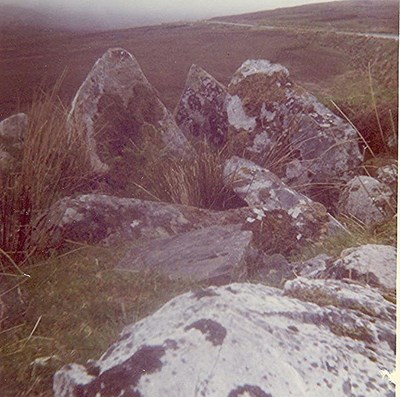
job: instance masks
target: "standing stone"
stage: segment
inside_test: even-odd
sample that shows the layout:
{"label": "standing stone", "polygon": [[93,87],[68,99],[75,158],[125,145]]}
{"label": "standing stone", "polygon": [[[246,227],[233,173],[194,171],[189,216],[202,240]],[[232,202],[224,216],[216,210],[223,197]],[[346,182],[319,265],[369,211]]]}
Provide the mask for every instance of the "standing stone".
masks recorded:
{"label": "standing stone", "polygon": [[175,111],[175,118],[178,125],[187,137],[206,138],[217,147],[221,147],[226,143],[228,128],[228,121],[226,107],[227,99],[230,97],[225,87],[203,69],[196,65],[191,65],[184,90],[177,107]]}
{"label": "standing stone", "polygon": [[15,171],[18,167],[22,158],[24,138],[28,128],[28,118],[26,114],[22,113],[18,113],[0,122],[0,171],[9,173]]}
{"label": "standing stone", "polygon": [[354,176],[354,172],[361,162],[362,156],[358,148],[356,131],[322,104],[313,96],[290,80],[288,69],[278,64],[273,64],[266,60],[247,60],[235,73],[227,89],[232,96],[227,106],[228,120],[233,129],[232,136],[242,133],[245,137],[241,147],[246,157],[276,173],[285,182],[306,194],[310,197],[327,205],[331,206],[338,194],[337,189],[327,188],[341,181],[347,181]]}
{"label": "standing stone", "polygon": [[357,176],[348,182],[342,191],[339,198],[338,209],[339,214],[344,214],[355,218],[359,221],[366,225],[387,220],[390,216],[394,215],[396,206],[392,190],[385,184],[380,182],[374,178],[367,176]]}
{"label": "standing stone", "polygon": [[[148,130],[143,131],[144,126],[151,127],[164,146],[173,153],[185,154],[189,149],[190,145],[174,121],[173,117],[160,100],[155,90],[147,80],[135,58],[128,52],[120,48],[114,48],[108,50],[95,64],[73,100],[69,120],[75,127],[83,130],[83,135],[87,145],[93,170],[100,173],[115,170],[115,158],[124,163],[126,168],[132,167],[128,154]],[[118,170],[123,174],[123,168]]]}

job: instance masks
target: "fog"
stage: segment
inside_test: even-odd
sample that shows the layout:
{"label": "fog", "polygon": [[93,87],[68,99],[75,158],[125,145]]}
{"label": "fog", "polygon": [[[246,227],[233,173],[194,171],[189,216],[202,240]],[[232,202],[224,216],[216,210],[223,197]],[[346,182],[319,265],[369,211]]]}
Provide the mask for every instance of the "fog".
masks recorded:
{"label": "fog", "polygon": [[195,1],[185,0],[61,0],[0,0],[0,4],[19,6],[36,10],[45,13],[55,14],[60,19],[70,19],[77,15],[84,18],[88,21],[92,20],[102,24],[106,27],[129,26],[134,26],[165,22],[202,19],[216,16],[229,15],[303,4],[323,2],[323,0],[219,0],[199,0]]}

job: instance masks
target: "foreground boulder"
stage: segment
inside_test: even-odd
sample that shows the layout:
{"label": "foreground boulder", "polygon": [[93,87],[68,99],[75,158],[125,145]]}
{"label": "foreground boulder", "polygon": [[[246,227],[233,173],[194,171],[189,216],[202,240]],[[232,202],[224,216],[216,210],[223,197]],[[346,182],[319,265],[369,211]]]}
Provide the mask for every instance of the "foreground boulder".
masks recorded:
{"label": "foreground boulder", "polygon": [[273,171],[287,183],[306,193],[310,197],[329,206],[334,202],[332,195],[337,194],[337,190],[327,188],[338,182],[350,180],[363,158],[358,148],[356,131],[322,104],[313,96],[290,80],[288,69],[278,64],[272,64],[265,60],[247,60],[235,73],[229,85],[229,93],[233,96],[228,108],[229,122],[238,134],[242,133],[245,138],[242,145],[247,157]]}
{"label": "foreground boulder", "polygon": [[166,238],[152,240],[147,243],[132,248],[118,264],[117,269],[131,272],[148,270],[164,274],[170,279],[185,279],[193,281],[208,281],[214,283],[226,283],[235,281],[247,275],[247,259],[251,250],[252,232],[240,230],[240,225],[229,225],[225,226],[212,226]]}
{"label": "foreground boulder", "polygon": [[133,150],[140,139],[151,131],[155,134],[166,148],[172,152],[182,154],[188,151],[190,144],[177,126],[172,116],[160,100],[155,90],[147,80],[135,58],[122,48],[114,48],[108,50],[96,63],[79,89],[73,101],[69,121],[79,128],[83,129],[92,167],[97,172],[113,171],[117,166],[114,159],[121,158],[119,162],[125,160],[127,169],[133,165],[129,163],[129,152]]}
{"label": "foreground boulder", "polygon": [[124,240],[150,239],[166,237],[210,226],[240,225],[242,230],[249,230],[253,232],[253,242],[257,248],[274,253],[290,253],[309,243],[320,238],[326,232],[328,218],[324,212],[318,217],[307,219],[308,224],[314,223],[313,228],[309,227],[307,233],[302,234],[304,230],[304,225],[299,223],[297,219],[300,215],[298,211],[293,214],[281,209],[267,211],[260,207],[245,207],[221,211],[214,211],[182,205],[125,198],[99,194],[85,194],[75,198],[69,197],[64,198],[55,203],[47,212],[40,217],[37,223],[37,230],[39,234],[49,236],[48,246],[60,246],[67,240],[96,244],[100,243],[108,245]]}
{"label": "foreground boulder", "polygon": [[185,87],[175,112],[175,118],[178,125],[187,137],[206,138],[210,142],[216,146],[221,147],[226,143],[228,130],[228,120],[226,106],[229,95],[226,90],[226,88],[209,74],[197,65],[192,65],[188,74]]}
{"label": "foreground boulder", "polygon": [[119,340],[108,349],[98,361],[89,361],[87,365],[70,364],[65,366],[55,374],[53,385],[55,397],[83,396],[88,397],[130,396],[151,397],[158,396],[185,397],[189,396],[220,397],[280,397],[295,396],[310,397],[331,396],[394,397],[394,385],[382,377],[381,370],[393,371],[395,364],[395,306],[383,299],[381,295],[372,289],[336,281],[308,280],[300,278],[286,283],[284,291],[262,285],[236,284],[217,288],[212,287],[176,297],[154,314],[124,329]]}
{"label": "foreground boulder", "polygon": [[24,138],[28,128],[28,116],[23,113],[18,113],[7,118],[0,122],[0,171],[9,173],[15,171],[18,167],[22,158]]}
{"label": "foreground boulder", "polygon": [[343,214],[354,218],[366,225],[387,220],[390,217],[394,215],[396,206],[394,198],[393,191],[385,184],[380,182],[374,178],[367,176],[357,176],[348,182],[341,192],[338,205],[338,210],[339,214]]}

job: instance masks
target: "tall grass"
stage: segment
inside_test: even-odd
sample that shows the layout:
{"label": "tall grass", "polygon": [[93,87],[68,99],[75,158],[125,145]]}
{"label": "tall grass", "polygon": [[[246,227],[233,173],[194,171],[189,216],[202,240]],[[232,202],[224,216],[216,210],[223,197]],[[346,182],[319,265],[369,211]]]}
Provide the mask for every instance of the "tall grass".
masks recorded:
{"label": "tall grass", "polygon": [[[78,126],[67,127],[67,112],[57,95],[62,79],[48,92],[38,92],[28,112],[29,123],[24,140],[24,148],[22,161],[18,170],[11,174],[0,176],[1,199],[0,208],[0,270],[4,271],[15,267],[17,263],[21,265],[36,252],[42,250],[46,245],[46,235],[35,229],[35,222],[40,214],[58,199],[63,196],[70,194],[80,186],[88,175],[88,162],[83,140],[81,139]],[[34,231],[36,236],[35,243],[31,239]]]}

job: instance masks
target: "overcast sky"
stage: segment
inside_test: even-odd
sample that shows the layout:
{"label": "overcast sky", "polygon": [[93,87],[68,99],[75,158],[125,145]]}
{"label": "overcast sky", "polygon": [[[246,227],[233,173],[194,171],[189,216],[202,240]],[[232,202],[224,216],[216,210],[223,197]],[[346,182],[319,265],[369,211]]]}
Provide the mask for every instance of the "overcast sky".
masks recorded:
{"label": "overcast sky", "polygon": [[[50,9],[57,17],[66,18],[69,13],[71,21],[71,13],[79,12],[81,16],[95,17],[105,27],[113,27],[118,26],[123,27],[154,24],[164,22],[187,20],[195,20],[217,16],[230,15],[283,7],[289,7],[302,4],[325,2],[322,0],[0,0],[0,4],[9,4],[39,9],[39,11],[43,11],[43,7]],[[324,0],[327,1],[339,1],[337,0]]]}

